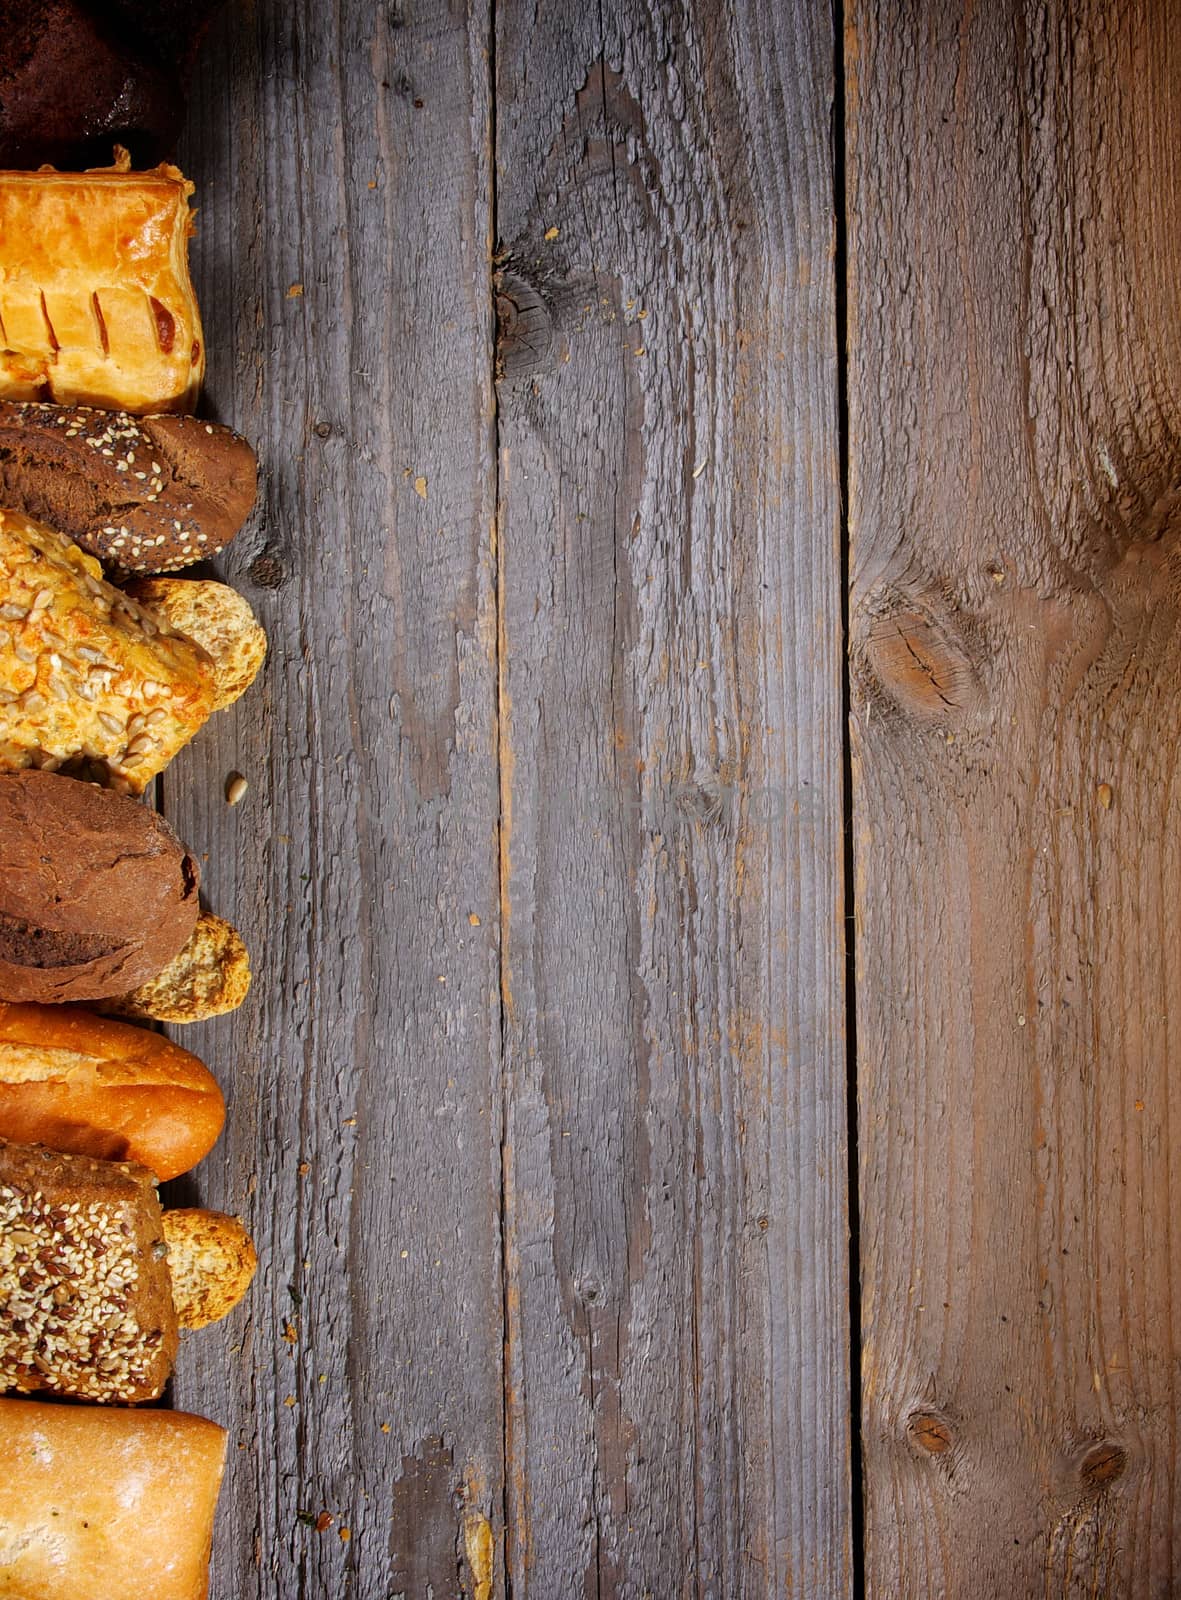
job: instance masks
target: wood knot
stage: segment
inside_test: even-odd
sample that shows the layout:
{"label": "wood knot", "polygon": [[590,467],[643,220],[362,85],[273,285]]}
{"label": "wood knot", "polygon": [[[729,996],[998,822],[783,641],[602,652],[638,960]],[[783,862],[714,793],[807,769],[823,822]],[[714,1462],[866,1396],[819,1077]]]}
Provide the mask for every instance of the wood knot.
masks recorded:
{"label": "wood knot", "polygon": [[1122,1476],[1127,1466],[1127,1451],[1115,1441],[1103,1441],[1091,1447],[1083,1454],[1078,1466],[1078,1474],[1084,1489],[1099,1490]]}
{"label": "wood knot", "polygon": [[906,1430],[909,1440],[916,1449],[927,1454],[938,1456],[950,1451],[954,1443],[954,1433],[946,1418],[933,1411],[919,1411],[911,1414],[907,1419]]}
{"label": "wood knot", "polygon": [[498,379],[512,379],[534,374],[550,365],[553,340],[552,318],[548,306],[536,287],[510,269],[497,274],[495,285],[496,345],[496,374]]}
{"label": "wood knot", "polygon": [[879,596],[863,626],[861,651],[863,688],[871,699],[887,699],[901,710],[924,720],[962,720],[978,711],[984,694],[973,659],[974,642],[961,612],[940,593],[930,589],[919,595]]}
{"label": "wood knot", "polygon": [[275,554],[265,552],[253,560],[248,569],[248,577],[253,584],[260,588],[273,590],[281,587],[286,575],[282,562]]}

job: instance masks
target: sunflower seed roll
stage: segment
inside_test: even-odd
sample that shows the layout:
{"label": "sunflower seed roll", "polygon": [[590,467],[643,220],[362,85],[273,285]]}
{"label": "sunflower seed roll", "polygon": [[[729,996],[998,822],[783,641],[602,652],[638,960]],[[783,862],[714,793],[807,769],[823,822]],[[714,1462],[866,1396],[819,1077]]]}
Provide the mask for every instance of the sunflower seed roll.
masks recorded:
{"label": "sunflower seed roll", "polygon": [[204,723],[215,704],[215,669],[206,651],[102,579],[100,566],[62,536],[12,511],[0,511],[0,770],[67,770],[137,795]]}

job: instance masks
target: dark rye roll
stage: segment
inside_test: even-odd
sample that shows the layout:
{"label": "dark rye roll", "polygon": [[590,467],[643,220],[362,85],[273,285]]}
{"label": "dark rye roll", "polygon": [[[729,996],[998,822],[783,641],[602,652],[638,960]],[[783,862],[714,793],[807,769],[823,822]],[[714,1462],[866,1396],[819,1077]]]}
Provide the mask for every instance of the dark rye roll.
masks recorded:
{"label": "dark rye roll", "polygon": [[178,569],[219,554],[239,531],[255,503],[258,467],[249,443],[230,429],[183,415],[136,416],[86,407],[0,400],[0,503],[52,528],[121,573],[147,575]]}
{"label": "dark rye roll", "polygon": [[0,1000],[46,1003],[123,995],[159,972],[188,941],[199,911],[199,867],[160,815],[134,800],[74,779],[41,772],[0,773]]}
{"label": "dark rye roll", "polygon": [[113,142],[128,148],[136,165],[147,166],[172,156],[183,119],[188,78],[198,44],[221,0],[75,0],[0,0],[0,166],[34,169],[46,161],[62,168],[91,167],[110,160]]}

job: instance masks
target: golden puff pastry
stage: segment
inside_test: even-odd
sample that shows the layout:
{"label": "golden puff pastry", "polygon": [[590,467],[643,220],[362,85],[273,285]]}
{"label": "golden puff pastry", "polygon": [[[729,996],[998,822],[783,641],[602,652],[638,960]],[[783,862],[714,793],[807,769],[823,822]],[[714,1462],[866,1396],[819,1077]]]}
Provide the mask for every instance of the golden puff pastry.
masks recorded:
{"label": "golden puff pastry", "polygon": [[122,792],[139,794],[207,719],[216,700],[216,667],[203,648],[102,580],[99,563],[58,534],[12,511],[0,511],[0,771],[64,769],[97,779]]}
{"label": "golden puff pastry", "polygon": [[118,167],[74,174],[45,169],[35,172],[0,172],[0,399],[78,403],[139,413],[193,410],[204,371],[204,341],[186,255],[192,226],[188,200],[194,186],[173,166],[137,173]]}

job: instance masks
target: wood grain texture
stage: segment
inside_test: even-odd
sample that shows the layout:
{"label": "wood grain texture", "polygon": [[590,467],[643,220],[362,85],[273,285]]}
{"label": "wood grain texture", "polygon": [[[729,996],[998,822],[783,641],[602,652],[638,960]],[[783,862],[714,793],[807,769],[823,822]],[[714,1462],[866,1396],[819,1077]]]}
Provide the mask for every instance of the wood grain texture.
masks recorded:
{"label": "wood grain texture", "polygon": [[[232,1459],[219,1520],[213,1594],[228,1600],[480,1594],[470,1563],[488,1525],[499,1539],[502,1460],[496,691],[492,542],[495,471],[492,392],[487,14],[441,3],[280,5],[233,6],[206,52],[184,159],[199,184],[200,228],[193,253],[210,348],[209,409],[254,440],[262,462],[263,504],[223,567],[258,609],[272,640],[265,678],[167,774],[165,811],[205,858],[208,901],[241,923],[256,961],[254,991],[242,1012],[185,1035],[217,1071],[231,1098],[226,1135],[194,1182],[202,1200],[242,1213],[258,1239],[262,1266],[245,1314],[185,1344],[173,1398],[231,1425]],[[225,775],[236,768],[251,780],[246,801],[231,811],[221,799]]]}
{"label": "wood grain texture", "polygon": [[879,7],[853,0],[845,43],[848,82],[853,736],[856,801],[867,1588],[870,1596],[1163,1596],[1174,1592],[1178,1562],[1178,1177],[1181,946],[1173,924],[1181,889],[1181,803],[1176,782],[1181,586],[1181,296],[1175,262],[1181,195],[1175,116],[1181,89],[1175,9],[1160,0],[1115,7],[1097,0]]}
{"label": "wood grain texture", "polygon": [[800,3],[549,6],[499,0],[495,54],[499,348],[499,520],[508,1427],[507,1568],[514,1596],[846,1595],[850,1582],[845,1070],[843,984],[838,466],[830,122],[834,49],[827,10]]}

